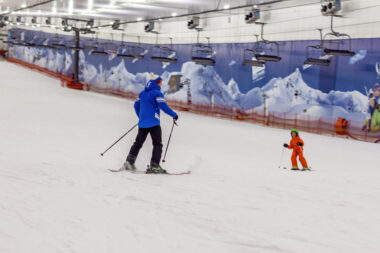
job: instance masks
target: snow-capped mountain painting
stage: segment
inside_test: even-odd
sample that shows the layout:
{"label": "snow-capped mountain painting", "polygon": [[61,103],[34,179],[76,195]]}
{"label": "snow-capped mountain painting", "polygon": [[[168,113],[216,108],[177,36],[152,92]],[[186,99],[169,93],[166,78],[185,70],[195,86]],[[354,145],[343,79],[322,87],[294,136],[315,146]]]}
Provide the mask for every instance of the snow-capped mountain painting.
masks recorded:
{"label": "snow-capped mountain painting", "polygon": [[[375,48],[363,48],[363,45],[373,45],[378,42],[380,43],[380,39],[358,39],[352,41],[352,47],[356,54],[352,57],[320,56],[329,58],[331,62],[329,67],[304,65],[306,46],[313,43],[309,41],[295,41],[283,42],[285,48],[280,48],[280,53],[283,58],[279,63],[267,63],[262,67],[242,66],[244,48],[252,48],[252,43],[231,44],[223,45],[218,44],[212,45],[216,62],[215,66],[206,66],[198,65],[191,61],[191,45],[173,45],[173,57],[179,58],[176,63],[164,64],[151,60],[153,45],[141,44],[144,49],[144,58],[137,60],[129,60],[117,58],[114,53],[111,57],[92,56],[89,50],[82,50],[79,54],[79,77],[81,81],[106,88],[124,91],[140,92],[148,81],[151,72],[161,75],[165,81],[162,88],[168,99],[177,100],[187,102],[189,89],[192,102],[202,104],[214,104],[244,110],[264,110],[264,97],[266,97],[266,108],[270,111],[282,113],[308,115],[316,117],[333,118],[342,117],[359,121],[364,121],[367,116],[368,106],[368,99],[365,94],[365,87],[371,88],[378,80],[379,66]],[[74,56],[72,51],[20,46],[12,46],[10,52],[10,56],[69,76],[73,74]],[[190,89],[186,84],[175,93],[170,93],[168,83],[172,75],[180,75],[182,81],[190,80]],[[22,38],[35,38],[32,31],[21,31]],[[47,44],[55,35],[46,33],[43,43]],[[229,54],[227,48],[232,48],[236,54]],[[71,36],[68,36],[61,41],[69,41]],[[291,47],[293,51],[285,51]],[[373,44],[366,41],[373,40]],[[85,38],[82,44],[86,44]]]}

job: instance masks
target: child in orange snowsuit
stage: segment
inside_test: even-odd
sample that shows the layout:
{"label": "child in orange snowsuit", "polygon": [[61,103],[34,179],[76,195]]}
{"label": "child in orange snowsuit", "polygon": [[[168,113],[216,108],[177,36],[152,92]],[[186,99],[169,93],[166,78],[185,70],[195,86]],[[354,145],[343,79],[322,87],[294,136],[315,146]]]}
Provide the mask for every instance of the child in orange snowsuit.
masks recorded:
{"label": "child in orange snowsuit", "polygon": [[297,156],[299,156],[299,159],[303,167],[302,171],[303,170],[309,170],[306,160],[303,155],[303,148],[304,144],[303,140],[299,137],[299,131],[296,129],[292,129],[291,132],[292,139],[290,141],[290,145],[284,143],[284,147],[291,149],[293,149],[292,158],[291,156],[292,166],[292,170],[299,170],[297,162]]}

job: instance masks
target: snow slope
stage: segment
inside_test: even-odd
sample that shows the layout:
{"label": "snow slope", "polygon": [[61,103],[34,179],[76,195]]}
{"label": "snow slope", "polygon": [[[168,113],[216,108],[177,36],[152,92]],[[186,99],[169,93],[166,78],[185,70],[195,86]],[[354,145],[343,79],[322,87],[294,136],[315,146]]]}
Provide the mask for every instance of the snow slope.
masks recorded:
{"label": "snow slope", "polygon": [[[211,118],[180,112],[179,125],[174,130],[165,168],[171,171],[192,170],[192,174],[184,176],[140,175],[127,173],[113,174],[108,171],[121,165],[135,136],[136,130],[102,158],[98,155],[137,121],[131,101],[90,93],[61,88],[59,81],[5,62],[0,62],[0,120],[0,253],[36,253],[69,252],[117,253],[122,252],[147,253],[179,252],[183,253],[206,252],[230,253],[273,252],[375,253],[380,251],[380,219],[378,145],[305,133],[301,133],[306,144],[305,155],[314,170],[310,172],[295,172],[278,168],[283,143],[289,141],[289,131],[262,127],[257,125]],[[151,142],[149,137],[136,163],[143,170],[150,158]],[[163,141],[167,140],[171,125],[170,117],[162,116]],[[290,152],[286,150],[283,164],[289,166]]]}

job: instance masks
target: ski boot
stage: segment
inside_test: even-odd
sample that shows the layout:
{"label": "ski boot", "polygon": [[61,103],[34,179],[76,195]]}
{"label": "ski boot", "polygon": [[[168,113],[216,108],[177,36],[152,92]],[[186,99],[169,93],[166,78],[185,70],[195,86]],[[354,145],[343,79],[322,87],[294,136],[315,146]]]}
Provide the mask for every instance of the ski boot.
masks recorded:
{"label": "ski boot", "polygon": [[125,170],[136,171],[136,166],[128,161],[126,161],[121,168],[120,171]]}
{"label": "ski boot", "polygon": [[148,164],[146,172],[148,174],[167,174],[167,171],[163,169],[160,165],[155,164],[151,164],[150,167]]}
{"label": "ski boot", "polygon": [[303,167],[302,170],[303,171],[309,171],[311,169],[307,167]]}
{"label": "ski boot", "polygon": [[299,168],[297,167],[292,167],[291,170],[299,170]]}

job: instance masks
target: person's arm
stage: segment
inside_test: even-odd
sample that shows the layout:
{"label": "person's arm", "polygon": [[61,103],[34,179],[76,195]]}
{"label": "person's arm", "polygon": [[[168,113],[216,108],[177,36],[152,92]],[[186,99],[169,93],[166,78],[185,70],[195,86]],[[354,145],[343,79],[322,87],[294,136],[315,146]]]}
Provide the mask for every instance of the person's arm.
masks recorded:
{"label": "person's arm", "polygon": [[138,97],[134,104],[134,108],[137,115],[139,118],[140,106],[140,100]]}
{"label": "person's arm", "polygon": [[304,142],[300,137],[297,143],[297,145],[301,147],[304,146]]}
{"label": "person's arm", "polygon": [[156,101],[158,105],[158,107],[162,110],[167,114],[176,119],[177,115],[167,104],[163,94],[160,91],[156,97]]}
{"label": "person's arm", "polygon": [[291,141],[289,145],[285,143],[283,146],[286,148],[291,149],[293,148],[292,142]]}

